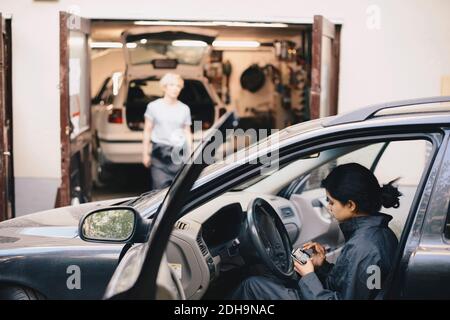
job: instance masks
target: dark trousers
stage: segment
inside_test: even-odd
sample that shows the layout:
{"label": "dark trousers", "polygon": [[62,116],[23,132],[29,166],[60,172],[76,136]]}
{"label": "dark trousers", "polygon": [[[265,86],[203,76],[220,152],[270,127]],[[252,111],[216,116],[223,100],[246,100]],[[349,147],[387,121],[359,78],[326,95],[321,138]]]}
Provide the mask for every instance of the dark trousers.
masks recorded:
{"label": "dark trousers", "polygon": [[[172,156],[172,153],[175,152],[174,147],[167,145],[163,144],[153,143],[151,157],[151,168],[150,168],[152,183],[152,189],[162,189],[169,186],[173,181],[176,175],[183,165],[183,163],[174,163]],[[176,156],[174,160],[178,160]]]}
{"label": "dark trousers", "polygon": [[235,300],[300,300],[301,298],[298,288],[293,281],[283,281],[273,276],[263,275],[258,276],[251,276],[243,281],[233,294],[231,298]]}

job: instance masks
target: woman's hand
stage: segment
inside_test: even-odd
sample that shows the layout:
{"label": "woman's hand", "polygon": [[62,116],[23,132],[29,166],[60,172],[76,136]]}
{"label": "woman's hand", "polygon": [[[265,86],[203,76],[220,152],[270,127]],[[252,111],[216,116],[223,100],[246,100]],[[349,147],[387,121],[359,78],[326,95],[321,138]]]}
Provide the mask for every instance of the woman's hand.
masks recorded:
{"label": "woman's hand", "polygon": [[310,273],[314,272],[314,266],[311,259],[308,259],[306,264],[303,265],[298,262],[294,259],[294,268],[296,272],[300,274],[302,277]]}
{"label": "woman's hand", "polygon": [[320,267],[324,262],[326,258],[325,252],[326,253],[324,246],[318,243],[314,242],[308,242],[303,245],[303,250],[311,249],[312,248],[314,252],[311,258],[311,260],[312,264],[316,267]]}
{"label": "woman's hand", "polygon": [[149,154],[143,154],[143,157],[142,162],[145,167],[149,168],[151,164],[151,158]]}

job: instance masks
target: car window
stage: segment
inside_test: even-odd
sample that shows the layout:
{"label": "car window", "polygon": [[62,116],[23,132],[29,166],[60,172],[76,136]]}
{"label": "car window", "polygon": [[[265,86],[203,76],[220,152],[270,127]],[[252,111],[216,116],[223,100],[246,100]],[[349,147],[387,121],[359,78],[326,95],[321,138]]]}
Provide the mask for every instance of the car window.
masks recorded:
{"label": "car window", "polygon": [[311,201],[320,197],[324,197],[325,192],[321,187],[321,182],[334,167],[345,163],[356,162],[368,168],[373,167],[374,173],[380,184],[386,184],[393,180],[398,179],[395,183],[401,193],[399,208],[382,208],[382,212],[394,216],[389,226],[399,238],[402,231],[414,199],[420,181],[431,153],[432,148],[432,144],[425,140],[406,140],[404,141],[392,141],[388,143],[383,142],[369,145],[331,160],[310,172],[310,176],[303,183],[305,184],[303,188],[298,188],[296,194],[300,194],[305,198]]}
{"label": "car window", "polygon": [[372,144],[357,150],[344,155],[326,164],[319,167],[311,172],[310,176],[307,180],[303,191],[306,191],[320,188],[321,181],[338,165],[351,162],[356,162],[368,168],[370,168],[381,151],[385,143],[384,142],[380,143]]}
{"label": "car window", "polygon": [[[198,180],[205,178],[209,175],[213,176],[218,172],[232,163],[244,163],[247,157],[278,143],[281,143],[296,135],[316,130],[321,128],[322,119],[317,119],[305,122],[277,131],[271,135],[258,141],[256,141],[250,145],[235,152],[227,154],[221,159],[207,166],[202,172]],[[255,184],[258,179],[255,179]],[[264,178],[268,176],[265,174]]]}
{"label": "car window", "polygon": [[102,84],[101,87],[96,95],[93,100],[95,104],[101,104],[108,105],[113,103],[115,96],[117,96],[119,92],[119,89],[122,84],[123,78],[122,72],[114,72],[111,77],[106,78]]}
{"label": "car window", "polygon": [[386,149],[383,153],[375,170],[374,173],[381,181],[390,181],[398,177],[400,177],[399,183],[403,185],[413,185],[417,186],[423,171],[425,165],[430,155],[432,146],[430,142],[423,140],[410,140],[408,141],[396,141],[390,142]]}
{"label": "car window", "polygon": [[113,103],[114,97],[112,90],[112,85],[108,85],[108,86],[104,92],[103,93],[101,97],[101,99],[104,103],[104,104],[108,105]]}
{"label": "car window", "polygon": [[432,146],[430,142],[423,140],[411,140],[409,141],[395,141],[390,143],[382,155],[374,172],[380,182],[385,184],[395,179],[399,178],[397,184],[400,192],[403,194],[400,200],[400,206],[398,209],[392,208],[386,209],[384,207],[382,211],[393,216],[390,226],[396,234],[400,234],[410,210],[421,178],[431,153]]}
{"label": "car window", "polygon": [[447,212],[447,216],[444,229],[444,235],[446,239],[450,239],[450,203]]}
{"label": "car window", "polygon": [[110,87],[112,82],[111,77],[107,77],[102,83],[97,93],[93,98],[94,104],[97,104],[101,102],[102,101],[102,97],[105,95],[105,91],[107,91],[109,85]]}

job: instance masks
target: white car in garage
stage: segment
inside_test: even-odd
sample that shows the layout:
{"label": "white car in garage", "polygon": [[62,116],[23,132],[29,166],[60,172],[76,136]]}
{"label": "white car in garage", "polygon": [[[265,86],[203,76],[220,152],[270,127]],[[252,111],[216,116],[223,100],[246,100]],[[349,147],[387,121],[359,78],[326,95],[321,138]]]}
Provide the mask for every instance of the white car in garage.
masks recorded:
{"label": "white car in garage", "polygon": [[202,130],[194,131],[195,121],[203,121],[199,129],[209,129],[225,110],[224,106],[214,89],[204,74],[205,65],[208,61],[212,42],[217,35],[216,31],[196,28],[156,27],[141,27],[122,32],[122,39],[126,68],[124,74],[116,73],[110,78],[105,81],[99,93],[94,99],[92,110],[92,116],[94,131],[94,158],[97,162],[93,166],[94,181],[99,181],[109,165],[114,164],[126,164],[141,163],[142,157],[142,147],[144,119],[144,113],[149,102],[161,97],[163,93],[159,85],[160,78],[168,72],[178,73],[184,80],[184,87],[180,94],[179,99],[190,107],[193,125],[194,144],[201,139]]}

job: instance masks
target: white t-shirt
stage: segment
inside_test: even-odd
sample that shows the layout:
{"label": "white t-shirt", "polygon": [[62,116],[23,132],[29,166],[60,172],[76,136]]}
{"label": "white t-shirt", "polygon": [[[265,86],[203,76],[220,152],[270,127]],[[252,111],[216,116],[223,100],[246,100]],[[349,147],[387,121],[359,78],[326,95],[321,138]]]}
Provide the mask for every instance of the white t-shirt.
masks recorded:
{"label": "white t-shirt", "polygon": [[153,122],[153,128],[151,138],[152,142],[175,146],[181,146],[185,143],[186,139],[184,128],[191,125],[191,115],[189,107],[185,104],[179,101],[175,104],[171,105],[167,104],[163,97],[148,104],[146,111],[144,115],[146,118]]}

